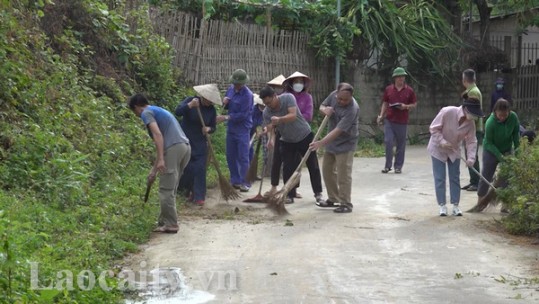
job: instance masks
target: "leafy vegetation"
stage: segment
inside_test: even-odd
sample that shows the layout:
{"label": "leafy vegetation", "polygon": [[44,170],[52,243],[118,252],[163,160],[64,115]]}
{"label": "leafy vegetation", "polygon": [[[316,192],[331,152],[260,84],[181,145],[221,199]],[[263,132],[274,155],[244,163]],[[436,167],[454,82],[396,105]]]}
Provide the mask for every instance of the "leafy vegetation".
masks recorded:
{"label": "leafy vegetation", "polygon": [[[128,12],[131,24],[136,24],[136,31],[131,30],[122,14],[126,9],[120,1],[0,1],[0,157],[0,303],[111,303],[122,299],[122,292],[116,288],[114,260],[136,249],[136,244],[147,240],[158,211],[157,203],[143,204],[141,197],[154,152],[152,144],[139,119],[124,106],[127,97],[135,92],[144,92],[164,106],[170,108],[187,93],[178,86],[178,72],[171,67],[172,50],[163,39],[152,34],[145,14],[147,7]],[[72,283],[64,274],[90,271],[98,275],[105,269],[113,272],[105,279],[111,291],[97,287],[87,291],[77,287],[77,275]],[[38,267],[37,281],[32,281],[32,263]],[[88,277],[81,277],[82,282],[89,286]]]}
{"label": "leafy vegetation", "polygon": [[506,203],[510,212],[508,216],[504,218],[503,223],[506,228],[510,233],[530,235],[537,235],[539,232],[539,186],[539,177],[537,173],[539,170],[539,144],[528,145],[525,141],[516,157],[512,157],[503,162],[501,168],[501,174],[507,177],[509,182],[508,187],[497,191],[500,199]]}
{"label": "leafy vegetation", "polygon": [[461,45],[461,41],[454,33],[440,10],[435,7],[432,1],[420,0],[404,1],[382,0],[343,0],[339,18],[337,14],[336,1],[329,0],[315,1],[289,0],[285,1],[269,0],[249,0],[244,1],[224,0],[214,1],[152,0],[152,4],[194,13],[202,17],[229,20],[237,19],[264,25],[270,25],[274,28],[307,31],[311,37],[310,44],[320,57],[338,57],[343,64],[345,59],[363,60],[372,59],[372,64],[376,64],[379,70],[389,73],[390,69],[404,61],[409,61],[409,69],[443,75],[457,63],[457,52]]}

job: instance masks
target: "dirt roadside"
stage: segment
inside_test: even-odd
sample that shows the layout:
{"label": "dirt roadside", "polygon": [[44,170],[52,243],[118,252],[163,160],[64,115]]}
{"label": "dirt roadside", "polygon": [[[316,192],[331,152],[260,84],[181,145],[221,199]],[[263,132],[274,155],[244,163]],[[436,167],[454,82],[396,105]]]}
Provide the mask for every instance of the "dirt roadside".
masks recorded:
{"label": "dirt roadside", "polygon": [[[238,201],[227,204],[216,199],[217,193],[212,193],[204,208],[193,207],[181,210],[180,232],[175,235],[154,235],[148,244],[143,245],[140,253],[129,258],[126,262],[130,269],[169,267],[179,267],[185,278],[185,283],[193,290],[203,291],[212,295],[211,303],[490,303],[539,302],[537,262],[539,247],[494,231],[492,222],[500,217],[498,210],[489,210],[480,214],[466,214],[462,217],[439,217],[435,200],[430,158],[424,146],[407,147],[406,163],[402,174],[380,174],[383,158],[355,158],[353,186],[354,210],[351,214],[338,214],[315,207],[307,171],[303,175],[299,192],[305,197],[286,207],[291,214],[280,218],[275,216],[261,204],[249,204]],[[476,192],[462,191],[461,210],[467,210],[475,204]],[[243,198],[254,196],[259,188],[257,182]],[[468,174],[463,165],[461,172],[462,183],[467,182]],[[185,299],[172,303],[203,303]],[[263,189],[270,188],[268,179]]]}

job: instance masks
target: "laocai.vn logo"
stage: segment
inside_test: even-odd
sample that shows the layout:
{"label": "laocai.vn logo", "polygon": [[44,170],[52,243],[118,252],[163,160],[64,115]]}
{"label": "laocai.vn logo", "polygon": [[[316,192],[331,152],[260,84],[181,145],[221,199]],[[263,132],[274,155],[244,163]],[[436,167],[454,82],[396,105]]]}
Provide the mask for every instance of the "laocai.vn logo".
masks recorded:
{"label": "laocai.vn logo", "polygon": [[[179,268],[172,267],[162,268],[157,267],[150,270],[143,270],[148,265],[144,261],[140,263],[139,270],[124,269],[117,273],[111,270],[104,270],[98,273],[88,270],[83,270],[77,273],[70,270],[61,270],[57,271],[54,277],[40,277],[39,263],[35,262],[30,262],[30,288],[34,290],[73,290],[77,289],[85,291],[91,290],[95,288],[100,288],[105,291],[109,291],[115,289],[126,291],[138,291],[144,293],[150,291],[154,294],[157,290],[164,295],[169,295],[190,289],[185,282],[185,278],[181,273]],[[201,287],[206,291],[234,291],[238,290],[238,279],[235,271],[229,270],[227,271],[196,271],[197,276],[199,281],[197,285]]]}

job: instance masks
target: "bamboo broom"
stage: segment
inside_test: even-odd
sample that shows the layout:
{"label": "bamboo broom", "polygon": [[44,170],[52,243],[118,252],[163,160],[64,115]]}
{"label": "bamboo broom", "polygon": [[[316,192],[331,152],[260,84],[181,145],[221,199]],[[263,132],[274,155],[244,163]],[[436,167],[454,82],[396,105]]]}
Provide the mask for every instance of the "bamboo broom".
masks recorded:
{"label": "bamboo broom", "polygon": [[475,213],[480,212],[487,208],[489,205],[493,206],[497,206],[496,193],[497,189],[504,184],[503,179],[499,178],[495,178],[493,183],[488,182],[474,167],[470,167],[474,172],[479,175],[488,186],[489,184],[489,189],[486,195],[479,198],[477,204],[466,212]]}
{"label": "bamboo broom", "polygon": [[[205,133],[208,145],[208,149],[210,157],[209,157],[214,166],[216,170],[218,175],[219,185],[221,193],[221,197],[227,201],[237,199],[242,196],[237,192],[223,175],[220,169],[218,161],[216,160],[214,151],[209,134]],[[199,107],[197,107],[197,112],[201,123],[204,128],[206,127]]]}
{"label": "bamboo broom", "polygon": [[[267,205],[267,207],[279,215],[283,215],[288,214],[288,211],[286,210],[284,202],[289,192],[299,183],[301,176],[301,170],[303,166],[306,162],[312,151],[311,149],[308,149],[299,164],[295,171],[285,184],[282,189],[277,192],[277,193],[270,197],[264,197],[264,201]],[[325,127],[327,123],[329,116],[325,116],[316,133],[312,141],[313,142],[317,141],[322,131]]]}

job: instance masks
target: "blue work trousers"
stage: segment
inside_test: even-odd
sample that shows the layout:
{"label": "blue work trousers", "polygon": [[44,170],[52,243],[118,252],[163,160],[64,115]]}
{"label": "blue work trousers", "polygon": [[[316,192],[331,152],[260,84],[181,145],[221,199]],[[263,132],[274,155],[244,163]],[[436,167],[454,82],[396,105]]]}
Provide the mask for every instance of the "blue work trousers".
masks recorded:
{"label": "blue work trousers", "polygon": [[206,193],[206,185],[207,163],[208,151],[206,141],[193,143],[192,149],[193,148],[190,160],[180,180],[179,186],[179,190],[186,192],[188,194],[192,191],[192,198],[194,202],[201,200],[204,201]]}
{"label": "blue work trousers", "polygon": [[226,143],[226,155],[228,167],[229,167],[231,183],[234,185],[242,185],[251,186],[245,179],[249,165],[249,140],[250,142],[249,131],[242,133],[233,133],[227,132]]}

